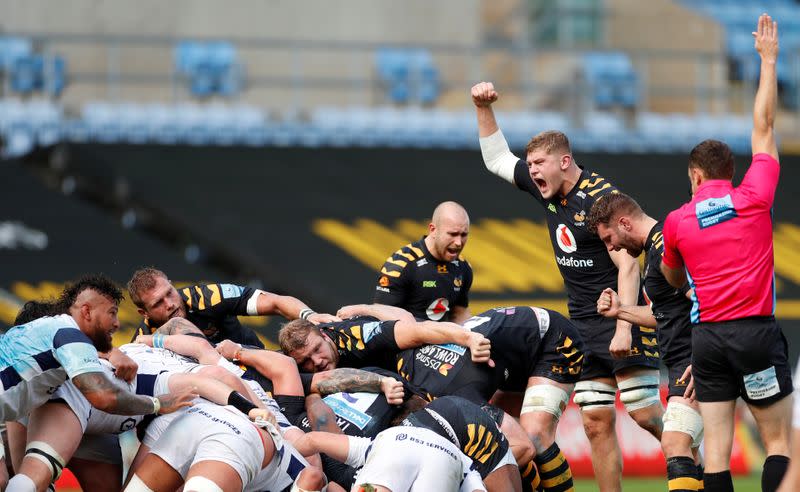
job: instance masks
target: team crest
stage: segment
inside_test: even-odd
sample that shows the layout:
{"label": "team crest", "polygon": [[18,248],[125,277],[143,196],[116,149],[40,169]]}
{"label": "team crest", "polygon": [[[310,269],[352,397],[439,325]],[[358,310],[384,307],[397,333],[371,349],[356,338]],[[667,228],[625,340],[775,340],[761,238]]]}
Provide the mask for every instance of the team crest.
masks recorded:
{"label": "team crest", "polygon": [[384,275],[379,279],[379,285],[383,287],[387,287],[389,285],[389,281],[388,277]]}

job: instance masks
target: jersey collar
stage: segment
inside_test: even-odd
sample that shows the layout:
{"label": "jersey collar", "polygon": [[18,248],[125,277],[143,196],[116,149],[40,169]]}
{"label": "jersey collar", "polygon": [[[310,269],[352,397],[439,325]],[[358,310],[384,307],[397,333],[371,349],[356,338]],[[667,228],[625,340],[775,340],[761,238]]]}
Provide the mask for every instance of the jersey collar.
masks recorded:
{"label": "jersey collar", "polygon": [[648,253],[653,245],[656,233],[660,232],[662,227],[662,222],[657,222],[651,229],[648,234],[644,247],[645,252],[646,250]]}

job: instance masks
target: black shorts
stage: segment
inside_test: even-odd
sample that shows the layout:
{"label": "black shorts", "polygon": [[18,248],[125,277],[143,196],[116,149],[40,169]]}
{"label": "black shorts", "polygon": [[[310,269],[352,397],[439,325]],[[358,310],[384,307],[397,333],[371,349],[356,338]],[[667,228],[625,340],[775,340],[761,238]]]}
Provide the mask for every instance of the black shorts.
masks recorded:
{"label": "black shorts", "polygon": [[668,384],[668,392],[667,399],[674,396],[684,397],[683,396],[690,380],[689,376],[683,382],[681,378],[686,369],[691,363],[691,353],[687,352],[683,358],[671,361],[671,364],[666,364],[669,381]]}
{"label": "black shorts", "polygon": [[649,333],[642,333],[637,325],[633,325],[631,329],[632,340],[631,347],[632,354],[622,359],[614,359],[609,352],[609,346],[616,330],[616,320],[598,316],[590,318],[571,319],[572,323],[577,327],[584,342],[585,356],[582,372],[580,380],[588,380],[612,377],[618,372],[628,368],[636,367],[658,369],[659,365],[659,355],[657,343],[653,334]]}
{"label": "black shorts", "polygon": [[741,396],[747,403],[759,406],[767,406],[792,393],[791,369],[788,360],[788,344],[774,317],[762,317],[710,323],[701,323],[694,326],[692,332],[692,365],[697,399],[701,402],[731,401]]}
{"label": "black shorts", "polygon": [[549,311],[550,319],[550,326],[541,341],[538,360],[530,376],[543,377],[564,384],[573,384],[580,380],[585,356],[585,347],[582,337],[574,323],[562,315],[554,311]]}

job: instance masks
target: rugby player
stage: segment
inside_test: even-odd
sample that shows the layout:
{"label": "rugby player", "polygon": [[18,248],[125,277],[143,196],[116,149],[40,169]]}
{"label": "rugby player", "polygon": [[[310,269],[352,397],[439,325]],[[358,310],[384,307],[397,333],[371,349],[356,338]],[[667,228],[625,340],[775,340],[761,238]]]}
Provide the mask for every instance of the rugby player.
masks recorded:
{"label": "rugby player", "polygon": [[191,404],[194,393],[169,394],[152,397],[135,395],[116,386],[104,373],[97,352],[107,352],[112,348],[111,335],[119,326],[117,313],[122,294],[112,282],[103,276],[85,276],[63,290],[59,303],[69,314],[40,318],[24,325],[13,327],[0,338],[0,362],[3,366],[0,376],[3,389],[0,395],[0,420],[18,420],[29,416],[26,452],[17,474],[9,480],[7,490],[14,492],[42,490],[58,477],[66,463],[62,456],[71,453],[80,441],[81,427],[64,424],[76,420],[75,414],[66,406],[46,403],[59,385],[69,379],[94,407],[109,413],[128,415],[167,413]]}
{"label": "rugby player", "polygon": [[617,192],[616,188],[602,176],[578,166],[572,155],[567,136],[560,131],[547,131],[534,136],[526,146],[526,161],[518,159],[511,151],[497,124],[492,105],[499,97],[491,82],[481,82],[472,87],[471,92],[477,115],[481,149],[485,165],[492,172],[530,195],[544,207],[554,253],[567,290],[570,319],[578,328],[586,345],[586,356],[581,377],[575,388],[575,401],[581,406],[584,428],[591,445],[594,471],[601,491],[621,491],[622,457],[616,434],[614,402],[617,388],[630,416],[643,428],[660,440],[663,409],[659,397],[657,348],[644,344],[645,335],[636,326],[624,321],[604,318],[596,312],[596,300],[605,288],[616,289],[624,304],[636,305],[639,289],[639,267],[636,260],[623,252],[608,252],[598,237],[587,230],[586,215],[594,201],[604,195]]}
{"label": "rugby player", "polygon": [[685,397],[690,379],[687,375],[691,364],[691,324],[690,319],[691,303],[687,296],[689,289],[688,283],[677,289],[667,282],[660,269],[663,252],[663,223],[645,214],[636,201],[622,193],[605,195],[594,203],[589,213],[587,224],[590,230],[597,233],[609,250],[624,250],[635,258],[645,251],[643,291],[649,305],[620,305],[618,295],[611,289],[606,289],[598,300],[598,312],[607,317],[625,320],[638,325],[643,333],[654,331],[661,357],[668,370],[668,403],[663,419],[662,449],[666,458],[669,490],[697,490],[702,487],[702,476],[695,465],[694,452],[699,446],[704,432],[697,402]]}
{"label": "rugby player", "polygon": [[185,318],[197,326],[213,344],[228,338],[238,343],[264,348],[263,344],[252,329],[242,326],[237,316],[249,316],[279,314],[289,319],[304,318],[316,323],[338,320],[330,315],[315,312],[296,298],[278,295],[257,289],[230,284],[209,284],[189,286],[178,291],[171,283],[164,272],[153,268],[143,268],[134,273],[127,286],[131,299],[144,319],[142,324],[134,336],[142,334],[151,334],[169,319],[175,317]]}
{"label": "rugby player", "polygon": [[460,324],[471,316],[468,306],[468,296],[473,280],[472,268],[461,253],[466,245],[470,223],[469,217],[465,209],[457,203],[448,201],[438,205],[435,209],[428,227],[428,235],[417,241],[402,247],[386,260],[381,270],[373,302],[379,304],[398,306],[412,313],[416,318],[437,321],[452,321]]}

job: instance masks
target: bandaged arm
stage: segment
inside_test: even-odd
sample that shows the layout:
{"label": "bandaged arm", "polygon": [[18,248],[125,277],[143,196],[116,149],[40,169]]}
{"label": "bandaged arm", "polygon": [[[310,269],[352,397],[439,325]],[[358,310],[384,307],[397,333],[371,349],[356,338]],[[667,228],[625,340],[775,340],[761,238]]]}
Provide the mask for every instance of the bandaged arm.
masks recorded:
{"label": "bandaged arm", "polygon": [[482,156],[487,169],[494,174],[513,184],[514,182],[514,171],[519,159],[510,150],[502,131],[498,129],[497,131],[488,136],[479,138]]}

